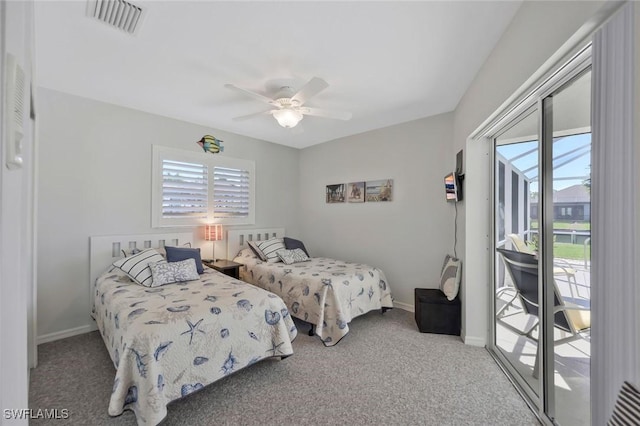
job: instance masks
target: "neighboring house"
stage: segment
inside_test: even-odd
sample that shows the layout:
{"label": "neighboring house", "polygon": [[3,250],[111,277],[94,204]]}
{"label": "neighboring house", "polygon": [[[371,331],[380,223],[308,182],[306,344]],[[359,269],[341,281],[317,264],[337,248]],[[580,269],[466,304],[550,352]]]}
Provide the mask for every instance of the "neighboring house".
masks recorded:
{"label": "neighboring house", "polygon": [[[554,208],[554,218],[556,221],[589,222],[591,218],[591,196],[586,186],[582,184],[577,184],[554,192],[553,198]],[[530,200],[531,218],[538,219],[538,202],[537,193]]]}

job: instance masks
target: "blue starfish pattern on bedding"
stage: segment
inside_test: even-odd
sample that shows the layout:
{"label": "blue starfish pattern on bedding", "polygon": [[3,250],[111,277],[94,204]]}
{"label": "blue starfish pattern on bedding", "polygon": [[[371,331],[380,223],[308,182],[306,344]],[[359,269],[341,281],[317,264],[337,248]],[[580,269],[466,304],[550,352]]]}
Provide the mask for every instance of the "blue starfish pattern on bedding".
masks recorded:
{"label": "blue starfish pattern on bedding", "polygon": [[292,355],[293,351],[291,343],[297,332],[287,307],[281,298],[269,292],[206,268],[200,280],[165,285],[160,288],[149,288],[133,283],[119,270],[104,274],[95,282],[95,319],[116,370],[109,406],[109,414],[115,416],[127,409],[134,411],[139,424],[157,425],[166,416],[168,403],[197,391],[205,386],[268,357]]}
{"label": "blue starfish pattern on bedding", "polygon": [[[287,265],[283,263],[272,263],[264,262],[257,258],[250,249],[242,249],[234,261],[245,265],[240,271],[240,277],[245,281],[265,289],[280,296],[285,302],[292,315],[314,325],[316,333],[326,346],[336,345],[349,331],[349,324],[353,318],[373,310],[393,307],[391,292],[384,274],[380,269],[363,264],[342,261],[326,258],[313,258],[308,261]],[[267,322],[276,320],[272,312],[270,320],[265,312]]]}

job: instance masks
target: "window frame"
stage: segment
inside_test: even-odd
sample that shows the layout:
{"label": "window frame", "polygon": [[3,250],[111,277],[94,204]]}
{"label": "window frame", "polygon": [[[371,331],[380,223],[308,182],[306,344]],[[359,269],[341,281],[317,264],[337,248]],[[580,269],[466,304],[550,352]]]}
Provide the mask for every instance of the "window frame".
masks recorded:
{"label": "window frame", "polygon": [[[225,225],[250,225],[255,224],[255,162],[251,160],[241,159],[224,156],[186,150],[157,145],[152,145],[152,173],[151,224],[152,228],[198,226],[210,223],[217,223]],[[180,161],[205,165],[208,171],[207,186],[207,213],[206,218],[194,218],[190,217],[180,218],[163,218],[162,213],[163,191],[163,160]],[[243,170],[249,172],[249,212],[247,216],[243,217],[214,218],[214,167],[222,167]]]}

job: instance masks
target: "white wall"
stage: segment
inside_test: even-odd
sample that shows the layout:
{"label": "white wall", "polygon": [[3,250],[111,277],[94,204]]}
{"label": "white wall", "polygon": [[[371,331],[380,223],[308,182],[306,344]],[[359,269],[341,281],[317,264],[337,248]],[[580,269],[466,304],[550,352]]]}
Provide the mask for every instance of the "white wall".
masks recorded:
{"label": "white wall", "polygon": [[[28,328],[31,290],[32,252],[30,241],[33,225],[30,214],[33,194],[32,182],[33,164],[33,124],[28,118],[29,102],[24,119],[25,136],[23,140],[23,167],[16,170],[8,170],[5,166],[5,150],[7,141],[3,131],[0,147],[0,234],[2,238],[0,252],[0,409],[22,409],[28,407]],[[32,60],[32,42],[33,38],[32,25],[32,2],[0,2],[0,99],[0,108],[3,120],[14,119],[6,117],[13,112],[4,109],[5,56],[7,52],[13,54],[26,74],[26,90],[29,86]],[[0,419],[0,424],[27,424],[26,420],[7,420],[3,412]],[[4,123],[0,129],[6,129]]]}
{"label": "white wall", "polygon": [[[402,308],[413,309],[414,299],[413,288],[437,288],[444,254],[453,252],[453,205],[445,201],[443,176],[455,168],[455,155],[451,146],[453,114],[444,114],[336,140],[304,149],[300,155],[300,214],[302,237],[312,256],[324,256],[367,263],[379,267],[385,272],[395,300]],[[325,201],[325,185],[389,178],[394,179],[393,202],[328,204]]]}
{"label": "white wall", "polygon": [[[65,330],[86,331],[94,324],[89,315],[89,236],[159,232],[151,228],[151,146],[155,144],[180,148],[197,152],[202,150],[196,143],[204,134],[211,134],[224,141],[224,153],[219,155],[254,160],[256,164],[256,227],[280,226],[295,234],[299,232],[298,219],[298,150],[185,122],[40,88],[39,95],[39,155],[38,228],[38,334],[46,339],[60,336]],[[211,245],[201,240],[202,229],[196,229],[197,244],[206,253],[210,253]],[[223,245],[216,245],[216,258],[225,252]]]}
{"label": "white wall", "polygon": [[580,27],[599,11],[605,2],[595,1],[574,1],[570,2],[524,2],[500,40],[456,108],[454,118],[454,152],[465,147],[466,179],[466,197],[461,210],[461,251],[466,273],[463,277],[463,332],[467,343],[485,345],[488,331],[489,305],[488,297],[490,285],[489,276],[490,255],[488,251],[491,208],[489,201],[489,159],[488,144],[478,142],[471,146],[467,146],[467,138],[534,74]]}

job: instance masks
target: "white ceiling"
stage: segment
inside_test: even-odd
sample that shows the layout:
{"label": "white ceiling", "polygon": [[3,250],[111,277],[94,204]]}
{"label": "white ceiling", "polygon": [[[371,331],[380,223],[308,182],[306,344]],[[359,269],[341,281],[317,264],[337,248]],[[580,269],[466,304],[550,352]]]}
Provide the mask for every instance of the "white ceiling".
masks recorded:
{"label": "white ceiling", "polygon": [[[385,2],[353,1],[330,2],[234,1],[130,1],[146,9],[138,34],[132,36],[86,16],[86,2],[36,1],[36,79],[40,86],[298,148],[302,148],[334,139],[453,110],[516,12],[522,1]],[[272,116],[261,116],[247,121],[235,122],[231,118],[269,109],[267,105],[223,87],[230,83],[271,97],[280,86],[287,85],[297,89],[314,76],[324,78],[330,86],[307,102],[305,106],[352,112],[354,117],[348,122],[308,116],[294,129],[282,129]]]}

